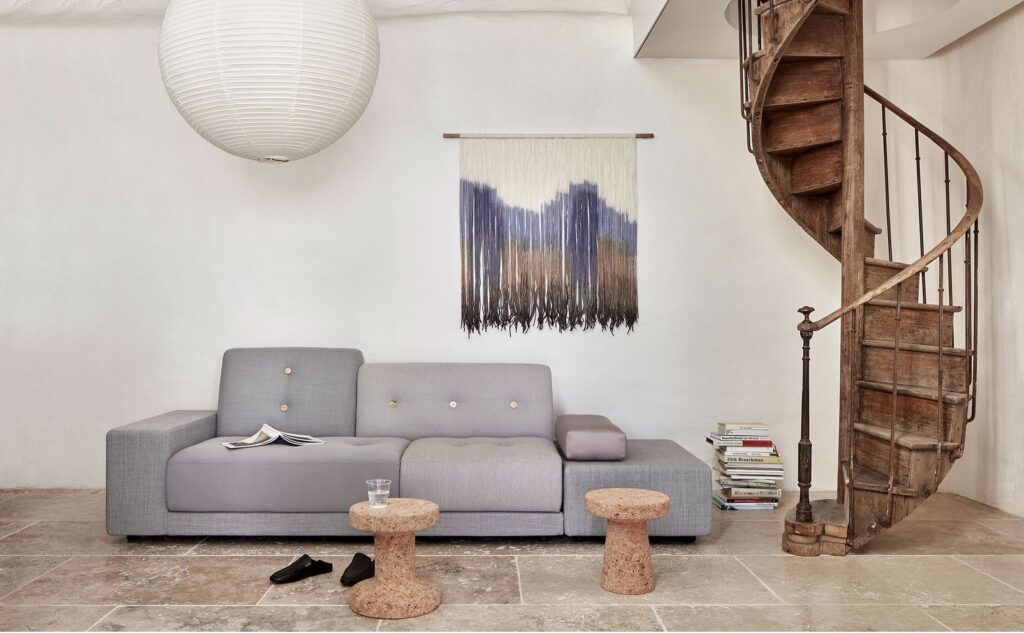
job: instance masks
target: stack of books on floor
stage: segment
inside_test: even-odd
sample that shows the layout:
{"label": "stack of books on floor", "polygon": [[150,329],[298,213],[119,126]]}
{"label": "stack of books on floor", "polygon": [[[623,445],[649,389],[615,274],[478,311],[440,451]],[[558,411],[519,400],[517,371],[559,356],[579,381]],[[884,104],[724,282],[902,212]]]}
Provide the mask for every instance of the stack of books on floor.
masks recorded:
{"label": "stack of books on floor", "polygon": [[781,493],[780,488],[784,473],[782,460],[771,437],[769,425],[757,422],[743,423],[718,423],[717,432],[707,435],[707,441],[715,447],[717,481],[713,493],[713,503],[722,510],[773,510],[777,508]]}

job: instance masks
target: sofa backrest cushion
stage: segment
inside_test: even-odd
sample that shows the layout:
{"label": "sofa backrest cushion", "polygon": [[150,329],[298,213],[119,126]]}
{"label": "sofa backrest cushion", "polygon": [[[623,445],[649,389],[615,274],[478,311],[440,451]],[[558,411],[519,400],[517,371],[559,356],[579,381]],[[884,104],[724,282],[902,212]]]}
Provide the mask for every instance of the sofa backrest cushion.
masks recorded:
{"label": "sofa backrest cushion", "polygon": [[351,349],[304,348],[252,348],[227,350],[223,357],[216,432],[221,436],[250,436],[266,423],[280,430],[319,436],[353,436],[355,431],[356,390],[358,370],[363,361],[362,352]]}
{"label": "sofa backrest cushion", "polygon": [[411,440],[426,437],[537,437],[553,439],[553,415],[551,373],[547,366],[519,364],[367,363],[359,369],[356,435],[365,437],[386,436],[403,437]]}

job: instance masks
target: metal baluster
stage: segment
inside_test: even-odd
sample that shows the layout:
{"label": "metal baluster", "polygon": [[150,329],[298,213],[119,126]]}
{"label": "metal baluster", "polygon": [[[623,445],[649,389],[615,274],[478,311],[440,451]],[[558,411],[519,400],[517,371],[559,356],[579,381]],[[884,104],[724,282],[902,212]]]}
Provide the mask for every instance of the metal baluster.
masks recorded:
{"label": "metal baluster", "polygon": [[978,326],[978,320],[980,285],[978,279],[980,260],[980,247],[979,243],[980,219],[974,222],[974,239],[973,288],[974,296],[972,302],[973,311],[972,315],[973,321],[972,333],[973,337],[970,346],[970,350],[971,380],[969,393],[970,411],[968,421],[973,421],[976,414],[977,372]]}
{"label": "metal baluster", "polygon": [[[971,347],[973,339],[973,329],[974,323],[972,319],[974,294],[973,290],[972,263],[973,265],[970,231],[964,235],[965,253],[964,263],[965,267],[965,336],[965,345],[968,355],[972,353]],[[969,412],[970,404],[970,386],[973,380],[973,367],[968,356],[967,368],[967,393],[968,401],[965,406]],[[960,445],[956,454],[958,458],[963,455],[965,449],[966,431],[962,434]],[[966,421],[971,421],[969,414]]]}
{"label": "metal baluster", "polygon": [[[925,252],[923,228],[923,206],[922,187],[921,164],[920,141],[920,131],[915,128],[915,151],[918,207],[920,254],[923,258]],[[922,303],[927,303],[926,276],[925,270],[920,273],[920,279]]]}
{"label": "metal baluster", "polygon": [[890,203],[890,188],[887,123],[886,116],[887,110],[886,106],[882,103],[882,129],[883,151],[884,174],[885,196],[886,224],[886,228],[889,262],[893,261],[892,229]]}
{"label": "metal baluster", "polygon": [[945,424],[944,409],[943,378],[944,346],[944,331],[943,327],[944,307],[944,269],[945,259],[941,254],[938,260],[938,286],[937,290],[938,296],[938,363],[937,378],[938,426],[940,432],[936,442],[936,450],[934,476],[932,492],[938,489],[942,457],[942,448],[947,436],[948,431]]}
{"label": "metal baluster", "polygon": [[[948,236],[952,232],[950,200],[951,200],[950,191],[949,162],[950,158],[948,153],[944,153],[945,194],[946,228]],[[949,305],[952,306],[954,302],[953,264],[952,259],[953,256],[952,247],[946,252],[948,280],[949,300]],[[955,331],[954,338],[951,343],[951,347],[955,347]]]}
{"label": "metal baluster", "polygon": [[892,524],[894,505],[893,491],[895,484],[896,462],[896,446],[895,426],[898,408],[898,354],[899,350],[901,317],[903,282],[896,286],[897,293],[896,298],[892,370],[893,374],[892,383],[892,404],[890,420],[889,475],[887,494],[887,510],[882,522],[885,527]]}
{"label": "metal baluster", "polygon": [[811,326],[810,314],[815,310],[811,307],[806,306],[798,310],[804,317],[799,329],[802,342],[802,387],[801,410],[801,437],[798,447],[798,473],[799,499],[795,513],[796,522],[809,523],[813,521],[813,512],[809,497],[809,491],[811,484],[812,462],[812,448],[810,437],[809,393],[810,353],[810,344],[813,333]]}
{"label": "metal baluster", "polygon": [[748,94],[748,87],[746,67],[748,57],[747,46],[747,34],[746,19],[745,15],[747,10],[746,0],[739,0],[738,5],[738,34],[739,56],[740,83],[741,115],[745,119],[747,118],[746,103],[749,99]]}

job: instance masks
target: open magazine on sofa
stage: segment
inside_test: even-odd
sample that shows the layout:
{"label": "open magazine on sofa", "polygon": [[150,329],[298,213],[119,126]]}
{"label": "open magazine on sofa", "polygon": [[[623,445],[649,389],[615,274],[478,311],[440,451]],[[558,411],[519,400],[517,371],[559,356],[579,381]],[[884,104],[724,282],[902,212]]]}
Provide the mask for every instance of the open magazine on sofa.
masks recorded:
{"label": "open magazine on sofa", "polygon": [[265,423],[257,433],[245,439],[222,443],[222,445],[230,449],[244,448],[262,446],[274,443],[285,443],[297,446],[324,444],[323,440],[307,435],[285,432],[276,429]]}

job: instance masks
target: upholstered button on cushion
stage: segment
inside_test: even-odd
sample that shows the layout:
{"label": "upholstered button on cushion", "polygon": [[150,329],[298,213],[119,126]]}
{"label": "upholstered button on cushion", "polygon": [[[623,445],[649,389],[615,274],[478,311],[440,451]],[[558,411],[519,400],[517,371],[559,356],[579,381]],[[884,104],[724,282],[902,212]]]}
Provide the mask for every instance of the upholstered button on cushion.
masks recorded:
{"label": "upholstered button on cushion", "polygon": [[391,495],[400,495],[400,459],[409,441],[399,438],[324,437],[324,445],[296,446],[279,444],[232,450],[222,446],[221,442],[243,439],[233,436],[215,438],[187,448],[173,455],[168,462],[166,477],[167,505],[169,510],[187,512],[345,512],[353,504],[367,499],[366,480],[375,478],[392,479]]}
{"label": "upholstered button on cushion", "polygon": [[[551,373],[547,366],[517,364],[401,363],[369,363],[360,368],[358,378],[356,435],[374,437],[391,436],[412,439],[435,437],[535,437],[553,439],[553,421]],[[389,405],[393,400],[401,404],[397,408]]]}
{"label": "upholstered button on cushion", "polygon": [[430,500],[438,504],[442,512],[557,512],[561,510],[562,478],[562,460],[552,441],[534,437],[488,438],[425,438],[414,441],[405,451],[401,464],[402,496]]}

